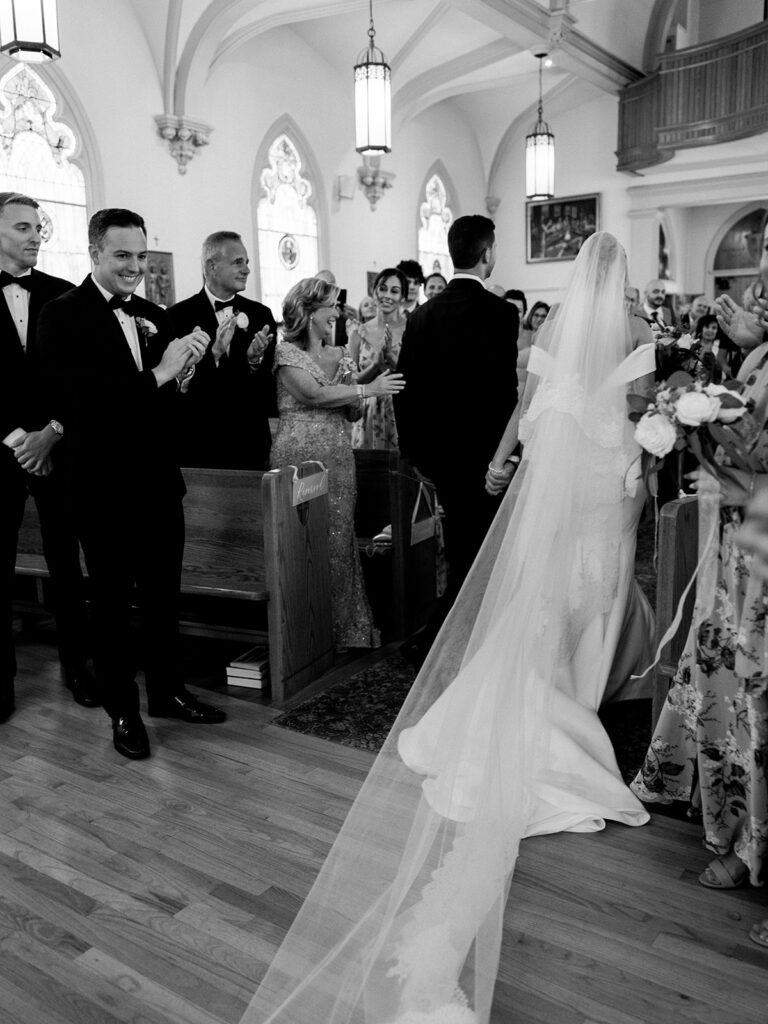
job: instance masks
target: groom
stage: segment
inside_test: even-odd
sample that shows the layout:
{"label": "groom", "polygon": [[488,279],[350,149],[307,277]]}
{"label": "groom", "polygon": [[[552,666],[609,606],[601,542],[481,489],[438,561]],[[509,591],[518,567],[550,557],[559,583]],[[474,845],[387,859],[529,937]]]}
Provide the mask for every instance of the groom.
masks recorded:
{"label": "groom", "polygon": [[517,402],[517,344],[519,316],[516,306],[489,292],[483,285],[493,271],[496,255],[495,225],[483,215],[459,217],[448,230],[448,248],[456,271],[446,289],[409,314],[397,368],[407,381],[407,388],[393,398],[401,453],[422,475],[432,481],[445,514],[443,529],[450,580],[435,614],[412,651],[404,651],[416,662],[422,660],[461,587],[497,510],[500,499],[484,492],[485,473]]}
{"label": "groom", "polygon": [[150,755],[148,736],[139,713],[139,692],[134,677],[136,665],[130,651],[132,604],[136,596],[142,615],[143,658],[150,715],[198,723],[223,722],[225,714],[196,700],[185,688],[180,674],[178,608],[184,536],[183,481],[171,441],[170,417],[175,407],[176,378],[202,357],[209,339],[200,331],[178,339],[164,310],[134,294],[146,271],[147,244],[144,220],[136,213],[123,209],[107,209],[96,212],[89,222],[89,251],[94,268],[80,286],[47,304],[37,325],[40,355],[67,427],[62,447],[91,586],[94,633],[94,666],[105,709],[112,719],[114,748],[125,757],[137,759]]}

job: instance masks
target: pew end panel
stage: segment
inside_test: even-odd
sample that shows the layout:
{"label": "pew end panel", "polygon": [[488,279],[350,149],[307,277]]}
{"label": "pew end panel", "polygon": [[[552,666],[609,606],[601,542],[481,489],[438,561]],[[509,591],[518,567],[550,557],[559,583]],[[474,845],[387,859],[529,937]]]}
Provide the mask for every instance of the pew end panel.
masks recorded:
{"label": "pew end panel", "polygon": [[317,474],[319,463],[304,463],[296,471],[291,467],[265,473],[260,484],[264,511],[264,557],[266,581],[270,597],[268,608],[270,673],[273,702],[281,703],[296,695],[303,688],[332,667],[334,660],[329,558],[327,545],[328,527],[327,493],[318,494],[294,506],[294,478],[304,481]]}
{"label": "pew end panel", "polygon": [[[357,500],[355,512],[355,528],[367,582],[385,591],[385,595],[369,593],[377,624],[389,639],[405,639],[425,624],[436,600],[436,571],[437,543],[434,536],[411,546],[411,521],[419,491],[419,482],[410,466],[393,450],[355,449]],[[369,557],[364,553],[372,547],[372,539],[388,523],[392,529],[392,546]],[[422,518],[427,514],[422,504],[418,518]]]}
{"label": "pew end panel", "polygon": [[[696,495],[691,495],[665,504],[660,511],[659,532],[656,622],[656,648],[673,621],[682,595],[698,564],[698,507]],[[653,725],[657,722],[671,682],[684,649],[693,613],[696,591],[694,583],[686,599],[680,624],[676,633],[660,652],[660,659],[656,669],[653,702]]]}

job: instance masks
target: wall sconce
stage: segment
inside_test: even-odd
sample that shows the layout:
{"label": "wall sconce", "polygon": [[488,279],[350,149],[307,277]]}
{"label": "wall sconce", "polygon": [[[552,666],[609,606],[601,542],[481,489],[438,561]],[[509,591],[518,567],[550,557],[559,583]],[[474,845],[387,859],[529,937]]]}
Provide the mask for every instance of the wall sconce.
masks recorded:
{"label": "wall sconce", "polygon": [[381,169],[380,164],[381,157],[377,155],[371,155],[363,154],[363,166],[358,168],[357,172],[358,180],[362,189],[369,201],[372,210],[375,210],[378,201],[392,185],[395,174]]}

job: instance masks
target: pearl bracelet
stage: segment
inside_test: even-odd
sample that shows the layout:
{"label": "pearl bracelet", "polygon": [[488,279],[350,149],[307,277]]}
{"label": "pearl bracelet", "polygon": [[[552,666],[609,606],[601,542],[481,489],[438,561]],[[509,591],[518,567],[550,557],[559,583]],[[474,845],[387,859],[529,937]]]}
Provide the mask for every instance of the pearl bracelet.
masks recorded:
{"label": "pearl bracelet", "polygon": [[502,470],[498,470],[493,468],[492,464],[489,464],[488,469],[488,473],[489,475],[498,479],[502,479],[506,478],[506,472]]}

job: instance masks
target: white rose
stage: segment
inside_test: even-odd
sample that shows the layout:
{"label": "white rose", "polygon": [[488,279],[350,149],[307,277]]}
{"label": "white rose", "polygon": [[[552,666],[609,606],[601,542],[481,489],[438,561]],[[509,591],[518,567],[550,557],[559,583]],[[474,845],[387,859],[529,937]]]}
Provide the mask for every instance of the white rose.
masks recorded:
{"label": "white rose", "polygon": [[673,448],[677,439],[677,431],[671,422],[664,416],[652,413],[645,413],[635,426],[634,439],[643,449],[660,458],[669,453]]}
{"label": "white rose", "polygon": [[716,418],[717,421],[723,423],[732,423],[742,418],[746,411],[746,402],[742,395],[729,389],[722,388],[731,398],[736,400],[740,404],[734,405],[729,404],[723,405],[721,402]]}
{"label": "white rose", "polygon": [[246,314],[242,311],[237,313],[236,320],[236,325],[238,329],[243,330],[247,330],[249,325],[249,320]]}
{"label": "white rose", "polygon": [[679,422],[687,426],[697,427],[704,423],[713,421],[717,416],[720,406],[719,399],[711,396],[702,391],[689,391],[680,395],[674,406],[676,416]]}
{"label": "white rose", "polygon": [[677,346],[679,349],[690,350],[693,344],[693,340],[690,334],[684,334],[677,340]]}

